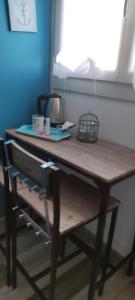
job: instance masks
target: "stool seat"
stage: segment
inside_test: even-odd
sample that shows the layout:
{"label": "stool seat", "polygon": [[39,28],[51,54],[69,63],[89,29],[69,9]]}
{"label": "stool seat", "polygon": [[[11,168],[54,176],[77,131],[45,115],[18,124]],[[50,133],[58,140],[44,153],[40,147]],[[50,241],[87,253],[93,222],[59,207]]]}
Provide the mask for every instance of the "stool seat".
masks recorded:
{"label": "stool seat", "polygon": [[[60,187],[60,224],[59,233],[62,235],[83,225],[97,218],[99,213],[100,203],[100,197],[99,193],[97,189],[91,185],[83,181],[76,177],[64,174],[61,176]],[[18,189],[18,195],[29,205],[44,219],[45,217],[44,201],[40,199],[38,193],[35,191],[29,192],[28,188]],[[120,202],[112,197],[109,198],[107,212],[112,211],[115,207],[119,206]],[[53,204],[51,200],[47,198],[48,204],[49,219],[51,226],[53,223]]]}

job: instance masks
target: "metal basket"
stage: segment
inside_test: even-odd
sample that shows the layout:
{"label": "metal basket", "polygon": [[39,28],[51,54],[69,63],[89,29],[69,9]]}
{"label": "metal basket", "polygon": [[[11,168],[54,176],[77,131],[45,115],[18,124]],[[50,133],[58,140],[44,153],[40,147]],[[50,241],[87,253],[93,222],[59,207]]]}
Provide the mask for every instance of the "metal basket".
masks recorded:
{"label": "metal basket", "polygon": [[98,117],[94,114],[90,112],[89,112],[80,116],[79,120],[78,121],[78,128],[77,139],[82,142],[84,142],[93,143],[97,141],[99,129],[99,125],[100,125]]}

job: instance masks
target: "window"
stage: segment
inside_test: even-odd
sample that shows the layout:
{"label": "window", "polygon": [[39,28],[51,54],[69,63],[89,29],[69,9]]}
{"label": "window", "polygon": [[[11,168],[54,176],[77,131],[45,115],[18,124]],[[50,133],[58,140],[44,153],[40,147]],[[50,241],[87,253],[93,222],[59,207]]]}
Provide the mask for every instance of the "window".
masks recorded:
{"label": "window", "polygon": [[[133,70],[135,61],[135,0],[57,0],[57,4],[60,8],[56,7],[56,18],[57,24],[55,34],[54,54],[56,61],[56,75],[58,66],[59,73],[66,70],[68,75],[69,74],[76,77],[82,76],[91,79],[96,79],[112,81],[116,81],[130,83],[132,79]],[[62,22],[57,22],[58,17]]]}

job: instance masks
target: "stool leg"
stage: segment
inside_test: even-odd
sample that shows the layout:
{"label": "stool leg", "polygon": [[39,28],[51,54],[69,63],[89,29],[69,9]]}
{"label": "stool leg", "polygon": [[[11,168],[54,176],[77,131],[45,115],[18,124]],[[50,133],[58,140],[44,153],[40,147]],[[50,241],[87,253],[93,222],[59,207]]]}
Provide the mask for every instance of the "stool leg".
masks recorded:
{"label": "stool leg", "polygon": [[4,176],[5,194],[5,227],[6,245],[6,278],[7,286],[10,286],[11,284],[11,247],[10,243],[11,227],[11,195],[9,189],[9,181],[8,172],[4,170]]}
{"label": "stool leg", "polygon": [[6,224],[5,222],[6,230],[6,278],[7,286],[10,286],[11,284],[11,259],[10,242],[10,227],[11,223],[10,225],[11,217],[10,218],[11,214],[11,208],[9,204],[10,202],[10,195],[8,195],[10,194],[6,195],[6,201],[5,199],[6,205],[6,216],[5,220]]}
{"label": "stool leg", "polygon": [[108,265],[110,258],[112,245],[115,229],[116,222],[118,210],[118,208],[115,208],[112,212],[111,222],[109,231],[107,244],[106,246],[104,262],[102,272],[101,281],[101,285],[99,289],[99,295],[102,296],[104,291],[105,277],[107,271]]}
{"label": "stool leg", "polygon": [[53,217],[54,215],[52,232],[51,237],[52,235],[51,244],[51,265],[50,278],[49,295],[48,300],[55,300],[55,293],[56,279],[57,265],[57,261],[59,253],[60,241],[59,227],[60,221],[60,193],[59,186],[60,170],[59,173],[52,173],[52,175],[50,177],[50,190],[52,194],[53,198],[54,206],[53,211],[54,209],[53,215]]}
{"label": "stool leg", "polygon": [[94,300],[95,293],[96,289],[98,272],[100,266],[100,262],[102,250],[104,233],[105,225],[106,221],[106,217],[107,205],[109,197],[110,190],[110,186],[107,184],[102,183],[101,185],[99,184],[98,184],[101,196],[101,201],[99,217],[97,230],[95,246],[95,250],[92,267],[90,279],[90,285],[88,293],[88,300]]}
{"label": "stool leg", "polygon": [[12,285],[13,289],[15,289],[17,285],[16,280],[16,268],[17,270],[16,260],[17,244],[16,229],[16,212],[14,212],[16,211],[12,212]]}
{"label": "stool leg", "polygon": [[132,276],[134,272],[134,268],[135,254],[135,237],[134,235],[134,239],[131,252],[132,254],[132,255],[129,261],[128,269],[127,274],[128,276]]}
{"label": "stool leg", "polygon": [[57,265],[57,260],[59,252],[59,238],[56,238],[52,240],[51,249],[51,266],[50,281],[49,292],[49,296],[48,300],[55,300],[55,291],[56,281]]}

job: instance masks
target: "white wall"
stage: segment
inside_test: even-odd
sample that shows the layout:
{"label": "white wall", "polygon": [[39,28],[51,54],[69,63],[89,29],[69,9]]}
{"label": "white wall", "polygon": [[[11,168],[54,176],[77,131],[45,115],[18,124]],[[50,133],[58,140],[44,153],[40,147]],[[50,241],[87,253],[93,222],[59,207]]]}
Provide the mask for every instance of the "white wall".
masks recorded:
{"label": "white wall", "polygon": [[[122,100],[103,98],[95,98],[94,96],[86,95],[78,93],[63,92],[59,90],[55,91],[62,95],[65,101],[65,119],[77,123],[78,119],[81,114],[89,111],[90,110],[97,114],[99,116],[101,125],[100,126],[100,137],[135,149],[135,102],[121,101]],[[121,202],[121,204],[118,217],[116,234],[114,241],[114,246],[113,248],[123,255],[127,254],[131,247],[132,242],[135,229],[135,176],[119,184],[112,188],[112,195],[118,198]]]}
{"label": "white wall", "polygon": [[[95,92],[93,81],[76,78],[68,78],[68,80],[62,80],[51,76],[51,84],[52,90],[62,95],[65,101],[65,119],[77,123],[78,119],[80,115],[91,110],[99,116],[100,122],[100,129],[99,133],[100,137],[126,146],[135,149],[135,91],[133,91],[131,84],[126,84],[118,82],[104,82],[96,81],[96,93],[99,97],[92,96]],[[117,224],[117,228],[114,243],[114,248],[123,255],[127,254],[131,247],[134,233],[135,231],[135,176],[118,184],[112,188],[112,194],[121,201],[121,206],[119,212]],[[60,48],[59,32],[60,24],[60,13],[61,1],[53,1],[53,8],[52,41],[52,56],[59,52]]]}

